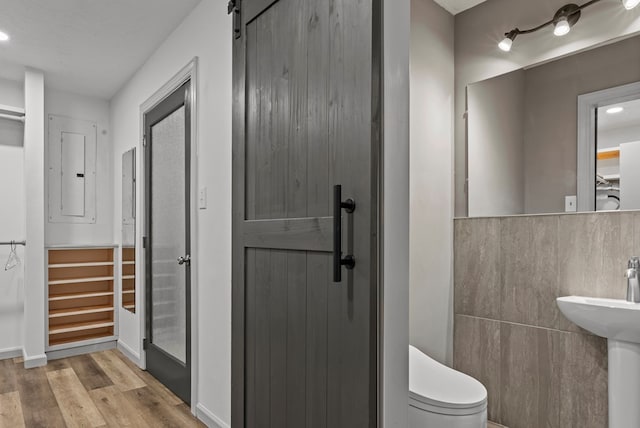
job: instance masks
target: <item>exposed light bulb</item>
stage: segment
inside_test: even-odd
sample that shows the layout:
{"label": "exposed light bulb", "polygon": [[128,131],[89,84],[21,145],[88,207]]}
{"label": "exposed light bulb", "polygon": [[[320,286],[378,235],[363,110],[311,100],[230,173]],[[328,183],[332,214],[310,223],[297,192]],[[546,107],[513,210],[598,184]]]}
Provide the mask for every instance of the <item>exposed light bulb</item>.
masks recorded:
{"label": "exposed light bulb", "polygon": [[612,107],[606,110],[606,113],[609,114],[617,114],[622,112],[623,110],[624,112],[624,108],[620,106],[615,106],[617,107]]}
{"label": "exposed light bulb", "polygon": [[571,28],[569,23],[566,17],[559,19],[555,24],[554,33],[554,35],[559,36],[563,36],[569,33]]}
{"label": "exposed light bulb", "polygon": [[8,41],[9,39],[9,38],[8,34],[4,33],[5,32],[0,31],[0,41]]}
{"label": "exposed light bulb", "polygon": [[501,50],[505,52],[509,52],[511,49],[513,42],[511,38],[505,37],[498,45]]}
{"label": "exposed light bulb", "polygon": [[630,10],[634,8],[640,4],[640,0],[622,0],[622,3],[625,8],[625,9]]}

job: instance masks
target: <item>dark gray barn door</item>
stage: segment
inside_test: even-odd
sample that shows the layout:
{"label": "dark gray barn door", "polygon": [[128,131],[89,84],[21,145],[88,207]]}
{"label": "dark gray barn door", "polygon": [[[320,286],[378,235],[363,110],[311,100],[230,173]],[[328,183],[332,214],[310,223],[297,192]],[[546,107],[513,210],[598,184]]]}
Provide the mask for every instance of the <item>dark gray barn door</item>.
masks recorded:
{"label": "dark gray barn door", "polygon": [[[379,99],[378,0],[243,0],[234,45],[233,331],[232,426],[237,427],[311,427],[352,428],[376,426],[377,416],[377,171]],[[352,253],[356,261],[354,270],[341,269],[342,281],[335,284],[333,274],[334,185],[342,185],[342,199],[353,198],[357,206],[353,214],[341,209],[343,256]]]}

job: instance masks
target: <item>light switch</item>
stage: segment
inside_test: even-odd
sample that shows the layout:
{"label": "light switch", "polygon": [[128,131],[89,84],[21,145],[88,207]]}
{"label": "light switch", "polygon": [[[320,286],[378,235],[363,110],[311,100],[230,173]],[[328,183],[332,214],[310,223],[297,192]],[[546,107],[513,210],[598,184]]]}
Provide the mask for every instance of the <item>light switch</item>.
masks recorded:
{"label": "light switch", "polygon": [[206,209],[207,207],[207,191],[206,187],[202,187],[199,191],[199,209]]}

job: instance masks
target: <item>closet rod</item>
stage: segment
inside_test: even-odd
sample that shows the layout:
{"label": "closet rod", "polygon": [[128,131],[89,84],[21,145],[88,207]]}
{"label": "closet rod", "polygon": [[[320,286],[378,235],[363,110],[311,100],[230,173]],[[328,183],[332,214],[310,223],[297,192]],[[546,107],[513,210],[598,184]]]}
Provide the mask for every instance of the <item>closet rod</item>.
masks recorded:
{"label": "closet rod", "polygon": [[9,241],[7,242],[0,242],[0,245],[19,245],[24,246],[26,245],[26,241]]}
{"label": "closet rod", "polygon": [[25,120],[24,116],[17,116],[4,114],[0,114],[0,119],[4,119],[13,120],[17,121],[24,122]]}

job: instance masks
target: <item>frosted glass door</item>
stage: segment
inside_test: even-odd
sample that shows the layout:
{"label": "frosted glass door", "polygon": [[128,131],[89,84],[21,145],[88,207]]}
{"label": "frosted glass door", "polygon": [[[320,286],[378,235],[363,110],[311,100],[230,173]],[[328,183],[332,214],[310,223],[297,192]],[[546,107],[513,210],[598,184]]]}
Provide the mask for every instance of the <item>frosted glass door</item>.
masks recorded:
{"label": "frosted glass door", "polygon": [[145,114],[145,208],[145,234],[147,238],[145,247],[146,285],[145,343],[146,369],[184,401],[189,404],[191,391],[190,280],[190,149],[190,82],[187,82]]}
{"label": "frosted glass door", "polygon": [[184,265],[178,265],[177,258],[186,254],[185,231],[185,146],[184,142],[185,130],[185,108],[181,107],[151,128],[153,145],[152,156],[152,273],[152,340],[155,345],[181,362],[186,363],[186,273]]}

